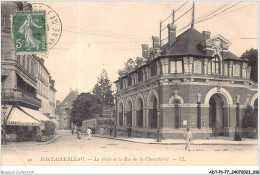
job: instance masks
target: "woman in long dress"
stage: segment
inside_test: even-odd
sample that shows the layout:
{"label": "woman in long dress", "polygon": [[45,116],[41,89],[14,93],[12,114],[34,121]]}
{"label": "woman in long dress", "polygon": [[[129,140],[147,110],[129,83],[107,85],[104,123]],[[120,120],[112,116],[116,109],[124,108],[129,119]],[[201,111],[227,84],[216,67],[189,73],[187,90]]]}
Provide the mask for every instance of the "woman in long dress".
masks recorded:
{"label": "woman in long dress", "polygon": [[37,28],[42,28],[42,26],[40,26],[35,23],[34,22],[30,13],[29,15],[28,13],[27,18],[22,26],[20,27],[19,32],[22,34],[24,34],[26,40],[25,47],[29,49],[30,50],[32,48],[38,48],[40,43],[40,41],[33,37],[32,29],[32,25],[33,26]]}

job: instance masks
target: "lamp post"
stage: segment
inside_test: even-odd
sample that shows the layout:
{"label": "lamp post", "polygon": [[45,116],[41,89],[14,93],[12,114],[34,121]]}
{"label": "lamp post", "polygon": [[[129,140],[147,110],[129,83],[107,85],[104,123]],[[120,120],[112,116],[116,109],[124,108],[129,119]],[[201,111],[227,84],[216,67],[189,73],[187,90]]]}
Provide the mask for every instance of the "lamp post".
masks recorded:
{"label": "lamp post", "polygon": [[4,118],[3,123],[4,121],[3,125],[4,123],[3,134],[3,144],[6,144],[6,113],[8,108],[5,103],[4,106],[2,108],[3,116]]}
{"label": "lamp post", "polygon": [[160,124],[160,109],[158,109],[157,112],[157,142],[161,142],[161,137]]}
{"label": "lamp post", "polygon": [[114,137],[116,137],[116,133],[117,119],[116,111],[116,107],[115,105],[113,110],[114,120]]}

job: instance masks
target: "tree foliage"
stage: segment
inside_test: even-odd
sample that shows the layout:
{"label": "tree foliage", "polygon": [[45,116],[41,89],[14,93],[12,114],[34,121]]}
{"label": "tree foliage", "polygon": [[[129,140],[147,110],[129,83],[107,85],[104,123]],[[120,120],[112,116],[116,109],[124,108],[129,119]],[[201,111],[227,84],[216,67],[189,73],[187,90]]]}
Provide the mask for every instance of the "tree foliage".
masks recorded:
{"label": "tree foliage", "polygon": [[243,127],[246,128],[250,127],[255,128],[257,127],[258,121],[257,122],[258,115],[257,110],[256,110],[250,106],[248,106],[246,110],[246,113],[243,119]]}
{"label": "tree foliage", "polygon": [[256,49],[251,48],[251,49],[246,51],[246,52],[242,54],[241,58],[243,59],[247,59],[248,61],[248,65],[252,67],[251,68],[250,79],[256,82],[258,82],[258,50]]}
{"label": "tree foliage", "polygon": [[113,102],[113,97],[112,84],[108,78],[107,76],[107,72],[103,69],[99,78],[98,76],[98,81],[96,85],[94,87],[92,91],[92,93],[81,93],[73,103],[73,107],[71,111],[71,120],[75,125],[80,126],[82,125],[82,121],[85,120],[93,118],[97,115],[102,116],[102,114],[103,106],[114,103]]}
{"label": "tree foliage", "polygon": [[98,103],[99,103],[103,106],[106,105],[113,104],[114,96],[113,98],[112,84],[110,80],[108,78],[107,73],[105,69],[103,69],[101,74],[99,78],[98,76],[98,81],[96,85],[94,87],[92,92],[93,94],[96,98]]}
{"label": "tree foliage", "polygon": [[85,120],[93,118],[96,114],[102,114],[102,106],[100,111],[100,104],[98,104],[96,103],[97,99],[96,100],[95,96],[90,93],[81,93],[76,99],[73,104],[73,107],[71,111],[71,123],[72,121],[75,125],[80,126],[82,125],[82,121]]}

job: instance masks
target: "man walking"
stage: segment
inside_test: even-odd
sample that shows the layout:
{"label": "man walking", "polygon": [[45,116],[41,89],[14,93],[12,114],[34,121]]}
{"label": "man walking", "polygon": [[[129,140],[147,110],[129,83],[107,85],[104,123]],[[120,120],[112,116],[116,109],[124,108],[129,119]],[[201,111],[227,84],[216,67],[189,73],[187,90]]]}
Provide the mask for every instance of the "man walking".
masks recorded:
{"label": "man walking", "polygon": [[131,124],[129,123],[127,128],[128,138],[131,138],[131,130],[132,132]]}
{"label": "man walking", "polygon": [[191,151],[190,150],[190,145],[192,138],[192,134],[190,130],[189,129],[188,127],[187,130],[184,134],[184,138],[186,142],[186,145],[185,150]]}
{"label": "man walking", "polygon": [[86,132],[88,135],[88,140],[90,140],[92,132],[92,130],[88,128]]}

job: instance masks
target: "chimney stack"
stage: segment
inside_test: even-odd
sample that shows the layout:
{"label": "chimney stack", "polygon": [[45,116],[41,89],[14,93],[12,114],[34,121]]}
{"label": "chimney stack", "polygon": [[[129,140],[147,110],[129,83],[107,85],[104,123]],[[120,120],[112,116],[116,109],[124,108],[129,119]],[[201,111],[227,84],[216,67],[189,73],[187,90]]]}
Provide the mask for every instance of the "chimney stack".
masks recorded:
{"label": "chimney stack", "polygon": [[153,36],[152,35],[153,45],[153,49],[159,49],[159,37]]}
{"label": "chimney stack", "polygon": [[176,41],[176,28],[177,26],[173,23],[169,24],[168,24],[167,28],[168,26],[168,41],[169,45],[170,45]]}
{"label": "chimney stack", "polygon": [[148,46],[149,48],[148,44],[142,44],[142,57],[147,58],[148,58]]}
{"label": "chimney stack", "polygon": [[207,38],[205,39],[209,39],[211,34],[211,32],[207,31],[203,31],[202,34],[203,35]]}

